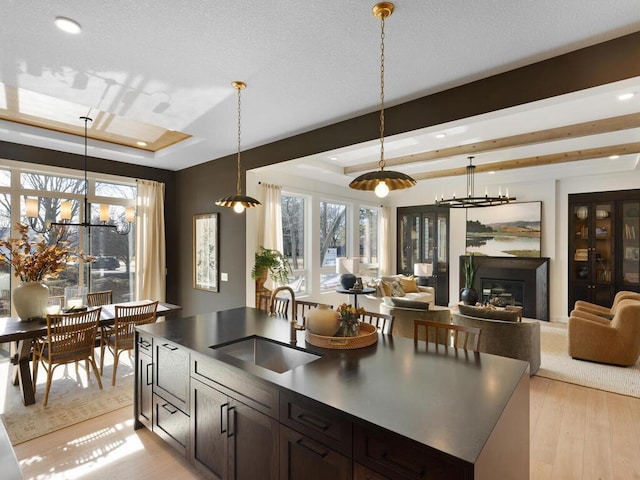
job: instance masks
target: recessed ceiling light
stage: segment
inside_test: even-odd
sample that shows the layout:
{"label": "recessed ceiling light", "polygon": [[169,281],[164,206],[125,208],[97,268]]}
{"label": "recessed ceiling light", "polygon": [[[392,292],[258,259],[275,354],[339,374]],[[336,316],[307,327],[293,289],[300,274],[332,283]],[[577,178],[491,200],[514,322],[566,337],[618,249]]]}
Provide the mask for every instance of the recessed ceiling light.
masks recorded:
{"label": "recessed ceiling light", "polygon": [[446,134],[441,132],[442,133],[437,133],[435,136],[436,138],[441,139],[446,137]]}
{"label": "recessed ceiling light", "polygon": [[333,161],[339,160],[338,159],[338,157],[336,156],[332,156],[328,158]]}
{"label": "recessed ceiling light", "polygon": [[495,171],[491,171],[487,172],[488,174],[492,175],[496,173]]}
{"label": "recessed ceiling light", "polygon": [[77,34],[81,32],[81,27],[79,23],[69,18],[65,17],[57,16],[54,21],[56,26],[63,31],[72,34]]}
{"label": "recessed ceiling light", "polygon": [[629,93],[624,93],[617,96],[618,100],[623,101],[629,100],[633,98],[635,95],[635,93],[631,92],[627,92]]}
{"label": "recessed ceiling light", "polygon": [[610,158],[608,159],[613,160],[621,158],[618,156],[620,155],[612,155],[608,157]]}
{"label": "recessed ceiling light", "polygon": [[143,147],[147,146],[147,143],[143,141],[137,141],[136,143],[138,146]]}

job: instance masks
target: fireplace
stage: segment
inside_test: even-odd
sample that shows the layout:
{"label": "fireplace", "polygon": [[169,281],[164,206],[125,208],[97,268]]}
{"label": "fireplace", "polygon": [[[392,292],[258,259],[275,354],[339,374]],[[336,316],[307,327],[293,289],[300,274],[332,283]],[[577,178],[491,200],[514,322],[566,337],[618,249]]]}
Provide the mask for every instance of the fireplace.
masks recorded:
{"label": "fireplace", "polygon": [[[540,320],[549,321],[549,297],[548,293],[549,273],[549,258],[541,257],[502,257],[474,256],[474,263],[478,266],[473,288],[478,292],[479,300],[484,303],[492,303],[499,306],[514,305],[523,306],[523,316]],[[460,285],[464,285],[463,264],[469,258],[466,256],[460,256]]]}

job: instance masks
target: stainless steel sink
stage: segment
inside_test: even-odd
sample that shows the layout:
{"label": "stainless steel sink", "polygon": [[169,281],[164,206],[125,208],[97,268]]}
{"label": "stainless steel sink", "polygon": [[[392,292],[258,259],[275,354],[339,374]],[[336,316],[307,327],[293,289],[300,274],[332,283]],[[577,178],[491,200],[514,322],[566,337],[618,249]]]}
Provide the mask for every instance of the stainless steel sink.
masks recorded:
{"label": "stainless steel sink", "polygon": [[297,367],[321,358],[321,355],[316,354],[304,351],[294,347],[271,340],[263,337],[254,336],[223,345],[210,347],[216,351],[235,358],[270,370],[279,373],[283,373]]}

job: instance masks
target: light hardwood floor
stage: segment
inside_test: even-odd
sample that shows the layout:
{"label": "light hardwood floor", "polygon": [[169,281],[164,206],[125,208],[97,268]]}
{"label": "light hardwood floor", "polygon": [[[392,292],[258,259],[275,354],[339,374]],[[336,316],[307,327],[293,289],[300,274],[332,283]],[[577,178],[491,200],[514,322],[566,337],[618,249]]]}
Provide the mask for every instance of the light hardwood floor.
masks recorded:
{"label": "light hardwood floor", "polygon": [[[530,424],[531,480],[611,479],[622,480],[640,479],[640,399],[610,393],[534,376],[530,385]],[[194,479],[199,477],[183,458],[145,429],[134,431],[132,425],[132,408],[125,408],[16,446],[15,450],[26,479],[67,478],[116,479]]]}

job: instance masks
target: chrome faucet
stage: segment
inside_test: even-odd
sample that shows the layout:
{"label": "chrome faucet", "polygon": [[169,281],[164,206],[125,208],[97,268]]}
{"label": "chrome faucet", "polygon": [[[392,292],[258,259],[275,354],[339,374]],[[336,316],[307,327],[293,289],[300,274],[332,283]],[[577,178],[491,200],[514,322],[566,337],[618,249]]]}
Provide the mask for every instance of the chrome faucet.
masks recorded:
{"label": "chrome faucet", "polygon": [[284,290],[288,291],[291,297],[291,316],[289,320],[290,328],[290,343],[294,345],[297,343],[297,330],[304,330],[306,326],[298,324],[296,316],[296,307],[295,294],[292,288],[287,286],[282,286],[274,289],[271,296],[269,309],[270,315],[275,315],[274,306],[274,301],[277,295],[280,291]]}

